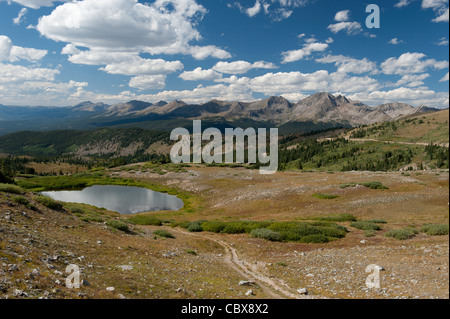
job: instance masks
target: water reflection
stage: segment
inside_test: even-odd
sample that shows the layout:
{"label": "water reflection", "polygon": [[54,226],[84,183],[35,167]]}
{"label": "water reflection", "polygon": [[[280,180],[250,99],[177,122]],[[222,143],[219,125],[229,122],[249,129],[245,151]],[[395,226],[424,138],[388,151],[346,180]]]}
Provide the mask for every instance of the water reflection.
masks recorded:
{"label": "water reflection", "polygon": [[42,194],[50,197],[56,200],[66,202],[80,203],[92,205],[98,207],[103,207],[109,210],[117,212],[121,214],[128,215],[144,212],[151,211],[173,210],[174,211],[180,210],[184,205],[182,200],[175,196],[157,192],[144,188],[107,185],[98,185],[86,188],[81,191],[63,191],[43,192]]}

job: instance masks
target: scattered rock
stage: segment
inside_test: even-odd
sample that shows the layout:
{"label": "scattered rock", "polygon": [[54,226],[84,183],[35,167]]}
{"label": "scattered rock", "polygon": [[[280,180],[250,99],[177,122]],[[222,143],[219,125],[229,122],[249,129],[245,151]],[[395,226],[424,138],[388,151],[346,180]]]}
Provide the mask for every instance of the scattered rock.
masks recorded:
{"label": "scattered rock", "polygon": [[117,299],[122,299],[123,300],[127,299],[125,295],[121,294],[120,293],[117,297],[119,298]]}
{"label": "scattered rock", "polygon": [[8,271],[10,272],[14,271],[18,271],[19,269],[17,265],[18,264],[9,264],[8,267]]}
{"label": "scattered rock", "polygon": [[302,289],[298,289],[297,292],[301,295],[308,295],[309,293],[309,291],[305,288],[300,288]]}
{"label": "scattered rock", "polygon": [[133,270],[133,266],[129,265],[119,265],[121,266],[117,266],[117,267],[122,269],[124,271],[129,271]]}
{"label": "scattered rock", "polygon": [[239,284],[241,286],[254,286],[255,284],[255,282],[249,281],[240,281]]}
{"label": "scattered rock", "polygon": [[90,286],[90,284],[87,280],[83,279],[82,279],[80,283],[82,286]]}
{"label": "scattered rock", "polygon": [[105,289],[109,292],[111,292],[115,291],[115,288],[114,287],[108,287]]}
{"label": "scattered rock", "polygon": [[253,290],[249,290],[244,294],[247,296],[254,296],[254,294]]}
{"label": "scattered rock", "polygon": [[15,289],[14,291],[14,295],[17,297],[28,297],[28,294],[23,291],[24,290]]}

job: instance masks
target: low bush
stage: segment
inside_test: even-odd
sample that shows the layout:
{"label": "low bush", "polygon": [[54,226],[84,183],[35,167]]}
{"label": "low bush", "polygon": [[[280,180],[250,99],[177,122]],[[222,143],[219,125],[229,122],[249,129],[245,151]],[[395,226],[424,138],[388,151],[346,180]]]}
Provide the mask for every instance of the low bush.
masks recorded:
{"label": "low bush", "polygon": [[334,194],[318,193],[316,194],[313,195],[313,196],[319,199],[324,199],[329,200],[338,198],[339,196]]}
{"label": "low bush", "polygon": [[335,227],[324,227],[320,229],[321,234],[322,234],[328,237],[337,238],[343,238],[345,237],[347,232],[341,229],[339,229]]}
{"label": "low bush", "polygon": [[421,229],[421,231],[431,236],[439,236],[448,235],[449,233],[449,224],[430,224],[428,225],[424,225]]}
{"label": "low bush", "polygon": [[302,237],[300,241],[302,243],[326,243],[330,241],[328,237],[322,234],[313,234],[315,235],[310,235]]}
{"label": "low bush", "polygon": [[369,238],[371,237],[375,237],[376,235],[376,231],[374,230],[365,230],[364,233],[365,236]]}
{"label": "low bush", "polygon": [[411,228],[404,228],[402,229],[392,230],[386,233],[385,236],[388,237],[394,238],[398,240],[406,240],[416,236],[419,232],[415,229]]}
{"label": "low bush", "polygon": [[384,190],[388,189],[390,189],[382,184],[383,183],[377,182],[366,182],[361,184],[364,185],[362,186],[372,189]]}
{"label": "low bush", "polygon": [[165,230],[157,230],[153,232],[154,235],[165,238],[169,238],[173,239],[176,237],[169,232]]}
{"label": "low bush", "polygon": [[208,221],[210,222],[206,222],[202,223],[202,227],[204,231],[206,231],[216,233],[220,233],[225,228],[226,224],[225,222],[215,221]]}
{"label": "low bush", "polygon": [[25,193],[25,190],[18,186],[10,184],[0,184],[0,192],[1,192],[20,195]]}
{"label": "low bush", "polygon": [[280,233],[274,231],[269,229],[263,228],[261,229],[256,229],[252,231],[250,235],[255,238],[258,238],[267,240],[275,242],[278,242],[282,240]]}
{"label": "low bush", "polygon": [[29,204],[29,200],[22,196],[15,196],[11,199],[15,202],[22,205],[27,206]]}
{"label": "low bush", "polygon": [[367,222],[378,224],[387,224],[387,221],[383,219],[374,219],[372,220],[368,220]]}
{"label": "low bush", "polygon": [[383,183],[377,182],[365,182],[363,183],[345,183],[340,185],[340,188],[343,189],[351,187],[356,187],[359,185],[372,189],[379,189],[383,190],[390,189],[382,184]]}
{"label": "low bush", "polygon": [[341,189],[345,189],[351,187],[357,187],[358,185],[358,183],[344,183],[346,184],[341,184],[340,187]]}
{"label": "low bush", "polygon": [[125,222],[116,220],[111,220],[107,221],[106,225],[114,229],[116,229],[125,232],[130,232],[129,226]]}
{"label": "low bush", "polygon": [[203,230],[203,228],[199,222],[192,222],[188,224],[186,228],[189,232],[202,232]]}
{"label": "low bush", "polygon": [[352,227],[362,230],[371,230],[378,231],[383,229],[377,224],[371,222],[365,221],[358,221],[360,222],[355,222],[350,225]]}
{"label": "low bush", "polygon": [[56,201],[53,199],[49,197],[39,195],[34,198],[34,200],[50,209],[57,210],[62,210],[63,206],[60,202]]}
{"label": "low bush", "polygon": [[187,249],[186,252],[188,254],[190,254],[194,256],[197,256],[197,252],[193,250],[189,249]]}
{"label": "low bush", "polygon": [[73,214],[79,216],[86,214],[84,213],[86,212],[82,209],[78,207],[73,207],[75,208],[70,208],[69,211]]}
{"label": "low bush", "polygon": [[[281,222],[265,221],[261,222],[257,221],[231,221],[227,222],[217,221],[198,221],[184,224],[183,225],[188,231],[195,232],[199,232],[204,231],[217,233],[236,234],[250,234],[252,237],[265,239],[271,241],[300,242],[326,242],[335,239],[344,238],[348,231],[346,227],[327,221],[309,222]],[[354,220],[354,216],[350,215],[345,216],[337,219]],[[308,237],[313,235],[322,235],[318,237]],[[181,223],[171,225],[175,227]]]}
{"label": "low bush", "polygon": [[86,216],[88,217],[83,217],[79,219],[82,221],[87,223],[91,222],[102,223],[105,221],[101,218],[96,216]]}

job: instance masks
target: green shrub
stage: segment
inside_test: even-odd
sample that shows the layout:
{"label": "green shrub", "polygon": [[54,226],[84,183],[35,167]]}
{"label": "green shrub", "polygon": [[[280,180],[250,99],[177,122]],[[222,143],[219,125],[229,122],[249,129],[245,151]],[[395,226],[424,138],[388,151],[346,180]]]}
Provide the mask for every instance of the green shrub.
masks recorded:
{"label": "green shrub", "polygon": [[308,235],[301,238],[300,242],[303,243],[325,243],[329,242],[329,238],[324,235],[320,234],[316,234],[312,235]]}
{"label": "green shrub", "polygon": [[33,199],[35,200],[48,208],[55,210],[62,210],[63,206],[60,202],[56,201],[53,199],[49,197],[38,195],[40,196],[37,196]]}
{"label": "green shrub", "polygon": [[344,238],[346,235],[346,231],[333,227],[324,227],[320,229],[321,234],[322,234],[328,237],[337,238]]}
{"label": "green shrub", "polygon": [[203,230],[203,229],[200,223],[198,222],[191,222],[191,224],[190,222],[186,228],[189,232],[202,232]]}
{"label": "green shrub", "polygon": [[321,232],[319,227],[312,226],[306,225],[301,225],[296,228],[280,232],[281,235],[283,240],[288,241],[300,241],[305,237],[312,235],[321,235]]}
{"label": "green shrub", "polygon": [[15,202],[22,205],[27,206],[29,204],[29,200],[22,196],[15,196],[11,199]]}
{"label": "green shrub", "polygon": [[387,221],[383,219],[375,219],[371,220],[366,221],[370,223],[381,224],[387,224]]}
{"label": "green shrub", "polygon": [[355,187],[358,186],[358,183],[344,183],[346,184],[342,184],[341,183],[340,188],[343,189],[351,187]]}
{"label": "green shrub", "polygon": [[340,188],[343,189],[351,187],[356,187],[359,185],[372,189],[383,189],[381,190],[390,189],[382,184],[383,183],[377,182],[365,182],[363,183],[345,183],[340,185]]}
{"label": "green shrub", "polygon": [[220,233],[225,228],[226,224],[225,222],[215,221],[211,221],[209,222],[204,222],[202,225],[203,230],[206,231],[216,233]]}
{"label": "green shrub", "polygon": [[295,229],[301,226],[306,225],[306,223],[294,222],[272,222],[267,228],[277,232],[287,231]]}
{"label": "green shrub", "polygon": [[9,184],[0,184],[0,192],[3,192],[7,193],[20,195],[25,193],[25,191],[21,188],[15,185]]}
{"label": "green shrub", "polygon": [[178,227],[186,229],[188,226],[190,222],[186,221],[181,221],[177,222],[173,221],[169,223],[172,228]]}
{"label": "green shrub", "polygon": [[251,236],[255,238],[258,238],[267,240],[275,242],[278,242],[282,240],[280,233],[274,231],[269,229],[264,228],[262,229],[256,229],[251,232]]}
{"label": "green shrub", "polygon": [[85,213],[86,212],[82,209],[78,207],[73,207],[75,208],[70,208],[69,210],[72,214],[80,216],[80,215],[84,215]]}
{"label": "green shrub", "polygon": [[141,215],[136,215],[138,216],[134,216],[128,219],[128,221],[136,225],[153,226],[162,226],[162,221],[157,218],[153,216]]}
{"label": "green shrub", "polygon": [[364,233],[365,236],[369,238],[371,237],[375,237],[376,235],[376,231],[374,230],[365,230]]}
{"label": "green shrub", "polygon": [[416,229],[410,228],[404,228],[402,229],[392,230],[386,233],[385,236],[388,237],[394,238],[398,240],[406,240],[411,238],[415,236],[419,233]]}
{"label": "green shrub", "polygon": [[194,256],[197,256],[197,252],[193,250],[189,249],[187,249],[186,252],[188,254],[190,254]]}
{"label": "green shrub", "polygon": [[169,232],[165,230],[155,230],[157,231],[153,231],[153,233],[154,235],[166,238],[172,238],[172,239],[176,237]]}
{"label": "green shrub", "polygon": [[248,233],[248,226],[246,222],[237,221],[235,222],[227,222],[221,232],[223,233],[230,234],[241,234]]}
{"label": "green shrub", "polygon": [[350,225],[352,227],[362,230],[371,230],[378,231],[383,229],[377,224],[371,222],[363,221],[358,221],[360,222],[355,222]]}
{"label": "green shrub", "polygon": [[339,196],[334,194],[318,193],[316,194],[313,195],[313,196],[319,199],[324,199],[329,200],[338,198]]}
{"label": "green shrub", "polygon": [[338,225],[338,224],[326,221],[318,221],[320,222],[316,222],[308,223],[308,225],[327,228],[332,227],[330,228],[335,228],[346,233],[348,233],[349,232],[347,228],[344,226]]}
{"label": "green shrub", "polygon": [[364,185],[362,186],[372,189],[378,189],[383,190],[390,189],[382,184],[383,183],[377,182],[366,182],[361,184]]}
{"label": "green shrub", "polygon": [[110,220],[108,221],[107,221],[106,225],[112,228],[125,232],[130,232],[129,226],[125,222],[116,220]]}
{"label": "green shrub", "polygon": [[86,216],[88,217],[84,217],[80,218],[81,221],[89,223],[90,222],[102,223],[105,221],[101,218],[96,216]]}
{"label": "green shrub", "polygon": [[347,221],[356,222],[357,220],[357,219],[354,215],[348,214],[337,214],[339,215],[334,215],[322,217],[314,218],[317,220],[325,221],[338,222],[349,222]]}
{"label": "green shrub", "polygon": [[431,236],[439,236],[448,235],[449,233],[449,224],[430,224],[428,225],[424,225],[421,229],[421,231]]}

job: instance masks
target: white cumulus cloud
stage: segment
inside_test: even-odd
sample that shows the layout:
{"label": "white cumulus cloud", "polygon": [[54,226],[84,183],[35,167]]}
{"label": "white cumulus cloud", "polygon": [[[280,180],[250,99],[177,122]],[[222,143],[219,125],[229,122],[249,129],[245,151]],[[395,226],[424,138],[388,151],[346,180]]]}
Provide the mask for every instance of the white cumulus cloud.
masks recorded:
{"label": "white cumulus cloud", "polygon": [[288,63],[298,61],[303,59],[304,58],[313,54],[313,52],[322,52],[326,50],[329,46],[329,44],[327,43],[315,42],[307,42],[303,47],[302,49],[296,50],[287,51],[282,53],[283,57],[282,63]]}
{"label": "white cumulus cloud", "polygon": [[201,47],[191,47],[191,42],[201,40],[201,35],[195,26],[206,13],[206,9],[194,0],[157,0],[152,3],[140,3],[136,0],[82,0],[84,1],[68,2],[55,8],[51,14],[40,18],[37,28],[41,35],[53,40],[72,44],[78,47],[83,47],[100,51],[122,51],[143,52],[153,54],[191,54],[196,58],[204,58],[211,56],[220,58],[229,57],[229,53],[210,45],[203,52]]}
{"label": "white cumulus cloud", "polygon": [[422,53],[412,53],[408,52],[403,54],[397,58],[393,57],[388,59],[381,64],[381,67],[384,74],[390,75],[395,74],[400,75],[420,73],[424,73],[428,68],[432,68],[440,70],[450,67],[448,61],[438,61],[434,59],[425,59],[426,55]]}
{"label": "white cumulus cloud", "polygon": [[335,21],[341,22],[345,22],[349,20],[350,18],[350,10],[342,10],[344,11],[339,11],[335,16]]}
{"label": "white cumulus cloud", "polygon": [[228,62],[220,61],[212,68],[213,70],[221,73],[232,74],[242,74],[246,73],[252,69],[273,69],[278,67],[272,63],[265,62],[263,61],[259,61],[254,63],[250,63],[246,61],[240,61]]}
{"label": "white cumulus cloud", "polygon": [[31,62],[35,62],[39,61],[47,55],[47,50],[42,50],[31,48],[26,48],[18,46],[14,46],[10,38],[4,35],[0,35],[0,61],[4,61],[15,62],[21,60],[26,60]]}
{"label": "white cumulus cloud", "polygon": [[204,70],[200,67],[199,67],[192,71],[186,71],[182,73],[179,77],[186,81],[198,81],[207,80],[211,81],[216,80],[222,78],[222,74],[219,73],[211,69],[207,70]]}

